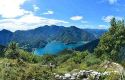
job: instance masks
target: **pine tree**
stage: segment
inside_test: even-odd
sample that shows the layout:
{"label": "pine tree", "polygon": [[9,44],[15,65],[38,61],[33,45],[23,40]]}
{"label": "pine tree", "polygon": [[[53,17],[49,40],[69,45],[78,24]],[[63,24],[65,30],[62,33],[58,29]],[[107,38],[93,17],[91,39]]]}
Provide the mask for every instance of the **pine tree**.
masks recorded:
{"label": "pine tree", "polygon": [[19,53],[19,48],[18,43],[14,42],[11,42],[8,46],[5,51],[5,55],[7,58],[18,59],[20,54]]}
{"label": "pine tree", "polygon": [[124,20],[118,20],[117,22],[115,18],[113,18],[110,23],[111,25],[111,27],[108,32],[103,35],[100,39],[100,43],[99,44],[95,50],[95,55],[96,53],[97,57],[102,57],[100,56],[104,55],[108,56],[108,58],[113,60],[116,61],[118,60],[118,56],[120,52],[121,47],[124,47],[125,45],[125,31]]}

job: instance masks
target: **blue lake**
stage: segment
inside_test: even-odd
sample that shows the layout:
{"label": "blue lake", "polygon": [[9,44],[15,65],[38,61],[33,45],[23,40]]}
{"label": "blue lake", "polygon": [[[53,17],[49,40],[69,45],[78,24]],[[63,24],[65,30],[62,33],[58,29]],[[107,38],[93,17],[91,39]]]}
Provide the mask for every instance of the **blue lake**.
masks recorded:
{"label": "blue lake", "polygon": [[43,48],[41,48],[35,49],[34,54],[40,55],[47,54],[56,54],[66,49],[72,49],[79,46],[84,44],[88,42],[82,42],[84,41],[80,42],[79,42],[75,44],[67,44],[57,41],[53,41],[49,43]]}

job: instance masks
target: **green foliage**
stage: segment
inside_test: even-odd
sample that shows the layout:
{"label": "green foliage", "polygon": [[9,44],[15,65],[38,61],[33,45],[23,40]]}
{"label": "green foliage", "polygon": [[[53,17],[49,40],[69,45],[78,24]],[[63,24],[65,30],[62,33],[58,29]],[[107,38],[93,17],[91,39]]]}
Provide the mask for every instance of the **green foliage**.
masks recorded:
{"label": "green foliage", "polygon": [[35,55],[26,51],[20,49],[19,51],[20,57],[23,61],[34,63],[37,63],[42,61],[42,57],[40,56]]}
{"label": "green foliage", "polygon": [[96,64],[100,64],[101,63],[101,59],[97,58],[95,55],[91,54],[90,54],[86,56],[84,60],[84,61],[87,65],[88,66],[92,66]]}
{"label": "green foliage", "polygon": [[16,59],[28,62],[33,63],[37,63],[42,61],[42,57],[40,56],[38,56],[26,51],[19,48],[18,43],[14,42],[11,42],[5,50],[5,54],[4,52],[5,56],[6,57],[12,59]]}
{"label": "green foliage", "polygon": [[26,76],[26,80],[32,80],[30,79],[41,80],[54,80],[54,75],[52,73],[52,71],[51,73],[48,69],[47,71],[47,68],[42,67],[42,69],[40,65],[31,65],[31,66],[27,71]]}
{"label": "green foliage", "polygon": [[4,57],[4,52],[5,46],[0,45],[0,57]]}
{"label": "green foliage", "polygon": [[8,58],[16,59],[19,58],[20,54],[19,53],[19,47],[17,43],[15,42],[11,42],[8,46],[5,51],[5,56]]}
{"label": "green foliage", "polygon": [[105,80],[120,80],[121,76],[117,73],[112,73],[106,77]]}
{"label": "green foliage", "polygon": [[65,62],[69,59],[71,58],[73,53],[69,54],[70,53],[66,54],[61,54],[56,57],[55,58],[56,62],[57,60],[57,65],[59,65]]}
{"label": "green foliage", "polygon": [[50,55],[46,54],[47,55],[43,55],[42,58],[42,64],[47,64],[51,63],[56,64],[57,63],[55,59],[54,55]]}
{"label": "green foliage", "polygon": [[67,61],[63,63],[58,66],[56,72],[61,73],[66,73],[72,71],[73,69],[77,69],[78,64],[77,66],[72,60],[67,60]]}
{"label": "green foliage", "polygon": [[90,52],[87,51],[83,52],[78,52],[74,53],[74,54],[72,58],[73,60],[76,64],[80,64],[89,53]]}
{"label": "green foliage", "polygon": [[48,70],[47,67],[44,67],[38,64],[32,64],[24,62],[21,64],[19,64],[17,60],[7,59],[1,59],[0,62],[1,62],[0,69],[0,80],[34,80],[32,79],[39,80],[55,80],[54,77],[53,73]]}
{"label": "green foliage", "polygon": [[119,60],[118,59],[118,57],[117,57],[120,51],[121,47],[123,47],[125,44],[125,29],[124,22],[125,21],[121,20],[116,21],[114,17],[111,21],[111,27],[108,32],[103,35],[100,40],[100,42],[98,46],[95,50],[95,55],[96,53],[97,57],[101,57],[103,53],[104,54],[108,55],[109,58],[115,61]]}

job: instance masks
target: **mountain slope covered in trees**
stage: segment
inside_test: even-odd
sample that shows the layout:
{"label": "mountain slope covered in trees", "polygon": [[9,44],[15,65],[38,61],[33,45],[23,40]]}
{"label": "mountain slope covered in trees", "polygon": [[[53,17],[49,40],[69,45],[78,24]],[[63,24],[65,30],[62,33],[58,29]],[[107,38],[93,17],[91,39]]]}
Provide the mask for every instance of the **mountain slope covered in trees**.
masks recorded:
{"label": "mountain slope covered in trees", "polygon": [[10,41],[14,41],[19,43],[20,45],[20,46],[27,48],[38,48],[43,47],[49,42],[56,40],[56,41],[60,41],[64,43],[73,43],[81,41],[90,41],[94,40],[98,38],[103,34],[105,33],[104,30],[97,30],[97,33],[95,29],[93,32],[89,32],[93,30],[88,31],[90,30],[89,29],[85,30],[87,29],[80,29],[74,26],[68,27],[58,26],[54,25],[50,26],[45,25],[47,26],[43,26],[35,29],[22,31],[18,30],[19,31],[12,32],[5,30],[0,31],[0,44],[5,45],[7,45]]}
{"label": "mountain slope covered in trees", "polygon": [[76,47],[75,50],[80,51],[84,51],[88,50],[89,52],[93,52],[96,47],[97,47],[99,43],[99,39],[95,39],[97,40],[94,40],[90,42],[80,46]]}

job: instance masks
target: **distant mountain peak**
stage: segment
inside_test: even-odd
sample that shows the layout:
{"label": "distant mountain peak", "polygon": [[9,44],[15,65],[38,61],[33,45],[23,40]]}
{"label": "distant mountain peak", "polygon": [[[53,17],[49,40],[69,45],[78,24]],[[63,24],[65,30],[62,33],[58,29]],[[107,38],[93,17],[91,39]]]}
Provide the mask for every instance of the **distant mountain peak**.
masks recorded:
{"label": "distant mountain peak", "polygon": [[78,27],[74,26],[70,26],[70,28],[77,28],[78,30]]}
{"label": "distant mountain peak", "polygon": [[6,29],[2,29],[1,32],[12,32]]}

